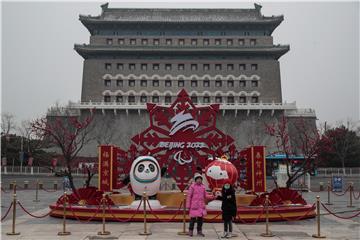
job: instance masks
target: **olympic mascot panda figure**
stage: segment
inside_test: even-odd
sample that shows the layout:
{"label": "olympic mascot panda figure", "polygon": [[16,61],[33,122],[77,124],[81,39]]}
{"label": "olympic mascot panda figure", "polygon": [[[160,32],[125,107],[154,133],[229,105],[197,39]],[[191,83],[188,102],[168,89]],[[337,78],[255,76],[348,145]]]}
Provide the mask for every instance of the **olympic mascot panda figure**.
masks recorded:
{"label": "olympic mascot panda figure", "polygon": [[[133,161],[131,166],[130,173],[130,181],[131,187],[134,193],[139,196],[142,196],[145,191],[147,197],[150,197],[156,195],[160,188],[161,176],[161,170],[159,165],[156,159],[150,156],[140,156]],[[154,209],[162,207],[158,200],[149,200],[150,207]],[[139,206],[140,200],[135,200],[130,207],[132,208],[136,208]]]}

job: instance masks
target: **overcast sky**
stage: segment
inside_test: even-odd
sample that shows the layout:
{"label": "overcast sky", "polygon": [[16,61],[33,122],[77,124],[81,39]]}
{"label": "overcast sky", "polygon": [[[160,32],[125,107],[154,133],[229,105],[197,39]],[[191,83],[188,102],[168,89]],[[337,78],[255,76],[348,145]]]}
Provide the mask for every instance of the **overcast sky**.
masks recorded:
{"label": "overcast sky", "polygon": [[[262,12],[266,16],[283,14],[285,19],[273,33],[274,44],[290,44],[290,51],[280,59],[283,100],[289,102],[296,101],[299,108],[315,108],[320,123],[326,121],[333,123],[350,119],[354,121],[359,121],[359,2],[327,2],[314,3],[310,2],[294,3],[281,2],[277,3],[264,2]],[[74,43],[89,43],[89,33],[78,19],[79,14],[99,15],[101,13],[100,2],[79,3],[63,2],[37,2],[33,3],[15,2],[2,2],[2,29],[1,33],[2,53],[2,81],[1,102],[2,112],[9,112],[16,116],[18,121],[35,118],[44,115],[48,107],[58,102],[65,104],[69,101],[80,101],[83,60],[73,49]],[[209,3],[119,3],[110,3],[110,7],[191,7],[214,8],[218,7],[227,8],[254,8],[253,3],[237,3],[233,2]]]}

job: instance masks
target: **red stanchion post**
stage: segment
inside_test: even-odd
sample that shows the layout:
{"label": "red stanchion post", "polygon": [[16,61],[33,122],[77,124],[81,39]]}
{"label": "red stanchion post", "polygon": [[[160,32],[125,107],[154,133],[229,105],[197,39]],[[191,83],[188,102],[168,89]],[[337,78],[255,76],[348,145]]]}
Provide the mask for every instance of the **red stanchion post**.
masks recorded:
{"label": "red stanchion post", "polygon": [[321,236],[320,229],[320,196],[315,197],[317,198],[316,206],[317,212],[317,234],[313,234],[312,237],[315,238],[326,238],[326,236],[322,235]]}
{"label": "red stanchion post", "polygon": [[[15,227],[16,221],[15,223],[16,217],[16,206],[17,204],[16,195],[14,192],[13,197],[13,203],[12,205],[13,209],[12,228],[12,232],[8,233],[5,234],[8,235],[20,235],[20,232],[15,232]],[[14,190],[16,188],[15,186]]]}
{"label": "red stanchion post", "polygon": [[327,187],[328,195],[328,200],[326,204],[327,205],[332,205],[332,203],[330,201],[330,196],[331,188],[330,181],[326,182],[328,183]]}
{"label": "red stanchion post", "polygon": [[269,230],[269,195],[266,195],[265,203],[266,215],[266,229],[265,233],[262,233],[261,236],[266,237],[274,237],[275,235],[270,231]]}
{"label": "red stanchion post", "polygon": [[144,217],[143,215],[144,221],[144,232],[140,232],[139,235],[149,235],[153,234],[149,231],[147,231],[147,215],[146,208],[147,196],[145,191],[143,194],[143,201]]}
{"label": "red stanchion post", "polygon": [[178,232],[178,235],[188,235],[188,232],[186,230],[186,193],[184,193],[183,196],[183,228],[181,232]]}
{"label": "red stanchion post", "polygon": [[102,205],[102,231],[100,231],[99,230],[98,235],[108,235],[112,234],[110,232],[105,230],[105,216],[106,200],[106,194],[103,194],[102,201],[101,199]]}
{"label": "red stanchion post", "polygon": [[351,182],[349,188],[350,194],[349,205],[347,207],[351,208],[355,207],[352,202],[354,201],[352,201],[353,191],[353,182]]}
{"label": "red stanchion post", "polygon": [[63,230],[62,232],[58,232],[58,235],[61,236],[70,235],[71,233],[72,232],[67,232],[66,229],[66,208],[68,197],[67,198],[67,194],[68,193],[64,192],[63,210]]}

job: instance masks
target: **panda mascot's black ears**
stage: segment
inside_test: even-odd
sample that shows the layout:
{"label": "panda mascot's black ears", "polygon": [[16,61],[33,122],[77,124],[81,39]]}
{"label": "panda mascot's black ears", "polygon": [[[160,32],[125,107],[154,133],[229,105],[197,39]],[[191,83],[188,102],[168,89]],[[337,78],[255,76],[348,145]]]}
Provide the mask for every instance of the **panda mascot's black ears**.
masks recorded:
{"label": "panda mascot's black ears", "polygon": [[167,171],[167,166],[163,166],[165,167],[161,168],[161,177],[163,177]]}
{"label": "panda mascot's black ears", "polygon": [[130,177],[128,174],[122,181],[123,184],[126,185],[130,182]]}

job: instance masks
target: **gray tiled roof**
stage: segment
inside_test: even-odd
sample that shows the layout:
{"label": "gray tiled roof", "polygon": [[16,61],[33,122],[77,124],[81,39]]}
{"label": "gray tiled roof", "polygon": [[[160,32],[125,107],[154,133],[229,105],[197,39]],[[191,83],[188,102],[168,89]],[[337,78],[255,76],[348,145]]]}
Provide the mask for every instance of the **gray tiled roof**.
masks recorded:
{"label": "gray tiled roof", "polygon": [[284,18],[281,16],[263,17],[260,11],[260,8],[248,9],[204,9],[200,8],[196,9],[177,9],[149,8],[146,9],[142,8],[108,8],[106,4],[101,6],[103,10],[101,15],[97,17],[80,15],[80,19],[84,20],[103,21],[122,21],[127,22],[131,21],[140,22],[258,22],[269,21]]}

